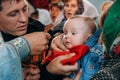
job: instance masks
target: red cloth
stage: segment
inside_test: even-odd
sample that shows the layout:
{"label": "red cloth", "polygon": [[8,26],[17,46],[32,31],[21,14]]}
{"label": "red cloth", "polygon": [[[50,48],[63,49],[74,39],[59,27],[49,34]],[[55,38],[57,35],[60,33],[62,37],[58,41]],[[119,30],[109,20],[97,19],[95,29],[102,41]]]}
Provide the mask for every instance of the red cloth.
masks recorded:
{"label": "red cloth", "polygon": [[53,54],[49,57],[45,59],[44,63],[50,62],[51,60],[58,56],[72,53],[75,53],[75,55],[70,58],[63,60],[62,61],[63,66],[64,65],[68,64],[73,65],[74,64],[82,57],[89,51],[89,47],[85,45],[77,45],[79,46],[75,46],[70,49],[69,52],[61,52],[53,50],[52,53]]}
{"label": "red cloth", "polygon": [[39,61],[39,55],[33,55],[32,58],[32,62],[34,63]]}
{"label": "red cloth", "polygon": [[114,46],[114,50],[113,48],[115,55],[120,55],[120,45]]}

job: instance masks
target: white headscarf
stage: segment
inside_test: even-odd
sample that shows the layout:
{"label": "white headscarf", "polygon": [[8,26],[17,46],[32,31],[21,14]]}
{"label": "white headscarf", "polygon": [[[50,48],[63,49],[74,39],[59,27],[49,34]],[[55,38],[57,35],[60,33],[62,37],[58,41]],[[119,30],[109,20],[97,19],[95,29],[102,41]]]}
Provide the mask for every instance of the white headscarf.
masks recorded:
{"label": "white headscarf", "polygon": [[55,20],[54,24],[53,22],[54,26],[55,26],[59,24],[60,22],[61,24],[61,22],[64,18],[64,14],[62,10],[61,12]]}
{"label": "white headscarf", "polygon": [[37,9],[38,11],[38,22],[39,20],[42,24],[47,25],[49,25],[51,22],[52,24],[52,22],[49,11],[45,9]]}
{"label": "white headscarf", "polygon": [[100,15],[99,14],[95,6],[87,0],[83,0],[84,8],[84,13],[83,11],[82,15],[87,16],[92,18],[96,18]]}

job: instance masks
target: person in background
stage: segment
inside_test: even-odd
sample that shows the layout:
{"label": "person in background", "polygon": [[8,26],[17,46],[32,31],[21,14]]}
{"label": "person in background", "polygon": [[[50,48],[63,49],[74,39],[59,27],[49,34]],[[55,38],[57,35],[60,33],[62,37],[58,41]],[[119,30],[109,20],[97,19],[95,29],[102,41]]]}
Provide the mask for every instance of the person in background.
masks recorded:
{"label": "person in background", "polygon": [[41,9],[37,8],[38,12],[38,21],[39,21],[46,26],[47,24],[48,26],[51,22],[52,24],[52,22],[49,11],[45,10],[46,9]]}
{"label": "person in background", "polygon": [[64,4],[61,2],[57,2],[59,3],[55,3],[51,4],[50,8],[49,12],[50,10],[50,15],[53,23],[54,25],[55,26],[61,22],[64,16],[62,15],[63,13],[63,8]]}
{"label": "person in background", "polygon": [[34,12],[30,14],[30,17],[35,20],[38,20],[39,14],[38,15],[38,10],[35,10]]}
{"label": "person in background", "polygon": [[55,3],[64,2],[61,0],[49,0],[49,9],[51,5],[51,4]]}
{"label": "person in background", "polygon": [[30,17],[35,20],[39,21],[40,23],[44,25],[44,28],[48,25],[52,23],[52,22],[49,11],[48,11],[44,9],[42,9],[36,8],[34,12],[30,14]]}
{"label": "person in background", "polygon": [[52,23],[49,25],[45,26],[45,30],[43,31],[47,32],[51,29],[52,29],[61,22],[64,17],[63,14],[63,3],[61,2],[57,2],[59,3],[55,3],[51,4],[49,12],[50,12],[50,16]]}
{"label": "person in background", "polygon": [[44,30],[44,32],[47,32],[48,29],[52,27],[53,27],[54,23],[53,25],[52,21],[49,11],[45,10],[46,9],[41,9],[37,8],[38,14],[38,21],[45,25]]}
{"label": "person in background", "polygon": [[103,38],[102,36],[103,44],[103,48],[105,60],[102,64],[101,66],[101,70],[92,77],[91,80],[99,80],[97,79],[106,80],[120,80],[119,74],[120,74],[120,48],[120,22],[118,17],[120,17],[120,10],[117,8],[120,6],[119,3],[120,5],[120,0],[112,0],[105,2],[102,6],[101,8],[102,10],[100,21],[101,26],[103,29]]}

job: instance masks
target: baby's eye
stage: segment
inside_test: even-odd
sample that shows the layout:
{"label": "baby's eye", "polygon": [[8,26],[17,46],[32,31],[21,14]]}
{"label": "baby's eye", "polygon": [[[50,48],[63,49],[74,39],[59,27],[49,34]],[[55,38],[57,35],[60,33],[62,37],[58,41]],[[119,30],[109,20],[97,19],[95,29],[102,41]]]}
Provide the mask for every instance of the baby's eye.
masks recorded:
{"label": "baby's eye", "polygon": [[77,33],[72,33],[72,35],[75,35]]}
{"label": "baby's eye", "polygon": [[68,34],[66,33],[68,32],[64,32],[64,35]]}

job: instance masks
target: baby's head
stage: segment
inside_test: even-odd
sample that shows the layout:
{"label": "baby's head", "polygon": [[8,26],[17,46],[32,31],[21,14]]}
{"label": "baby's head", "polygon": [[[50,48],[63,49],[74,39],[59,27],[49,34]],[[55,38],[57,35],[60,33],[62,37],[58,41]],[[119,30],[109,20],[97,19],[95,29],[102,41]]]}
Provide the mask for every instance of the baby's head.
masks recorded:
{"label": "baby's head", "polygon": [[72,48],[74,46],[84,44],[93,33],[97,30],[97,26],[95,22],[92,18],[83,16],[79,16],[77,15],[67,20],[63,28],[64,35],[63,40],[64,45],[68,48]]}

